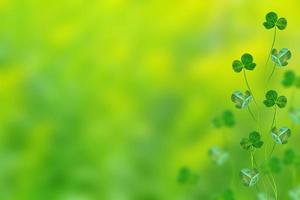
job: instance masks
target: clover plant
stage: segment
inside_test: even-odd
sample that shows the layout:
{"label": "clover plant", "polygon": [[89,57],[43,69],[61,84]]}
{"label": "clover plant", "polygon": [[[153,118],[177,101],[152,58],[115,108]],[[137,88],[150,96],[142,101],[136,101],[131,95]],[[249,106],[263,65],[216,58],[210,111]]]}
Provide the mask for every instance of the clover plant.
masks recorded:
{"label": "clover plant", "polygon": [[235,124],[235,120],[233,112],[230,110],[226,110],[219,116],[217,116],[213,118],[212,122],[214,126],[214,127],[218,128],[225,127],[232,128]]}
{"label": "clover plant", "polygon": [[218,165],[222,165],[227,161],[229,157],[229,153],[225,150],[222,149],[218,147],[213,147],[209,149],[209,155],[214,163]]}
{"label": "clover plant", "polygon": [[[263,102],[258,102],[256,101],[247,78],[246,71],[253,70],[260,66],[255,63],[252,55],[248,53],[243,53],[240,59],[237,59],[232,62],[232,68],[234,72],[239,73],[243,70],[244,79],[246,87],[246,92],[236,91],[232,93],[231,100],[234,104],[236,108],[241,109],[248,108],[250,114],[255,121],[258,131],[254,130],[250,130],[250,134],[246,137],[242,137],[240,144],[242,148],[248,152],[250,152],[251,166],[245,168],[240,171],[241,179],[244,185],[250,187],[257,184],[261,173],[266,174],[262,178],[265,176],[268,181],[271,180],[271,186],[274,192],[274,198],[277,200],[278,198],[276,183],[272,174],[273,173],[280,173],[282,166],[282,161],[277,157],[272,155],[276,145],[286,144],[291,134],[291,129],[287,127],[277,127],[277,118],[278,108],[282,109],[286,107],[288,100],[286,96],[277,94],[279,93],[275,90],[267,90]],[[274,29],[273,41],[271,47],[265,67],[267,68],[269,59],[273,60],[273,68],[271,74],[267,78],[268,84],[276,68],[282,68],[288,65],[292,55],[291,51],[287,48],[281,48],[278,50],[274,48],[275,44],[277,30],[285,30],[287,26],[287,20],[282,17],[278,17],[277,13],[273,12],[270,12],[266,14],[263,26],[267,29]],[[271,128],[266,132],[262,131],[261,126],[265,124],[260,124],[260,105],[264,105],[268,108],[274,108],[274,114],[271,123]],[[297,79],[295,73],[289,71],[285,73],[282,83],[285,87],[290,87],[297,84]],[[260,149],[265,147],[265,158],[261,165],[258,165],[255,158],[255,152]],[[289,163],[293,158],[293,154],[290,152],[286,152],[283,163]],[[266,149],[269,147],[262,145],[266,142],[260,136],[264,134],[269,135],[270,136],[263,138],[267,141],[273,143],[272,149]],[[255,102],[256,117],[249,107],[252,100]],[[299,88],[300,86],[300,77],[299,79]],[[265,118],[267,117],[263,116],[261,117]]]}

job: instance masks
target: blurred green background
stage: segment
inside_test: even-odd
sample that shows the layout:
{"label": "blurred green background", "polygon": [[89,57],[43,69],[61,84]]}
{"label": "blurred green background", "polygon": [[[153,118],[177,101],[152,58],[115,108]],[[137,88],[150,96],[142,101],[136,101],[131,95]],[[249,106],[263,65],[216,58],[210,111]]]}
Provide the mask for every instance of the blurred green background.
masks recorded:
{"label": "blurred green background", "polygon": [[[236,110],[230,100],[231,91],[246,89],[241,74],[234,73],[231,68],[231,62],[245,52],[252,53],[257,64],[255,71],[249,73],[249,81],[259,102],[263,101],[265,89],[264,82],[270,69],[264,66],[272,41],[273,31],[265,30],[262,24],[266,13],[273,10],[288,19],[288,28],[278,33],[276,48],[287,47],[294,53],[288,68],[299,72],[300,54],[300,0],[279,1],[275,0],[212,0],[208,1],[196,0],[155,0],[151,1],[137,0],[71,0],[50,1],[28,0],[0,0],[0,111],[0,199],[7,200],[57,200],[78,200],[103,199],[112,200],[211,199],[231,187],[237,200],[255,199],[256,190],[243,187],[238,178],[239,169],[250,165],[247,153],[239,148],[239,140],[255,128],[255,123],[251,121],[247,112]],[[207,152],[212,145],[224,145],[223,131],[227,136],[227,144],[233,165],[215,166],[211,161]],[[238,124],[232,129],[214,129],[211,123],[213,117],[222,113],[224,109],[233,109]],[[287,199],[288,190],[292,187],[290,170],[286,169],[276,176],[280,200]],[[185,165],[199,175],[198,184],[188,185],[177,183],[178,170]],[[283,71],[277,69],[271,85],[287,96],[292,92],[279,86]],[[295,125],[292,140],[287,144],[300,154],[297,133],[298,129]],[[271,111],[261,106],[265,115],[263,119],[266,124],[271,123]],[[285,124],[292,125],[285,111],[280,111],[279,119]],[[279,156],[286,147],[274,149]]]}

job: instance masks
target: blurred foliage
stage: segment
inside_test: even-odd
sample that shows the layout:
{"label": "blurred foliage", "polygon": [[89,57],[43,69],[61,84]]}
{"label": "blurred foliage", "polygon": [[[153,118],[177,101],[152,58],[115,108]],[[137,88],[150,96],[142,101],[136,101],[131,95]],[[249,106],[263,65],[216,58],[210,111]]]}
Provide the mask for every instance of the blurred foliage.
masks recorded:
{"label": "blurred foliage", "polygon": [[[0,98],[1,102],[0,123],[0,199],[35,200],[79,200],[102,199],[114,200],[205,199],[254,199],[256,195],[252,189],[246,188],[239,182],[238,171],[250,162],[239,146],[240,138],[246,137],[254,125],[245,111],[238,112],[230,102],[230,95],[237,86],[244,92],[243,80],[236,74],[232,73],[231,61],[245,51],[255,56],[256,76],[249,70],[249,81],[258,89],[255,94],[262,103],[265,90],[263,77],[265,72],[271,70],[263,68],[271,43],[271,32],[265,31],[262,25],[265,13],[274,10],[287,18],[289,23],[277,44],[279,48],[288,46],[294,54],[287,67],[299,74],[299,53],[300,2],[296,0],[285,1],[285,6],[279,1],[262,2],[258,0],[249,1],[235,0],[189,1],[97,0],[63,0],[59,1],[17,0],[0,0]],[[278,181],[279,199],[287,199],[289,190],[299,185],[299,175],[294,178],[279,173],[274,176]],[[230,160],[221,166],[215,166],[207,153],[212,146],[220,146],[230,153]],[[181,184],[176,180],[181,166],[186,166],[199,178],[192,184]],[[280,88],[278,92],[288,96],[294,91],[294,107],[299,107],[299,90],[288,91],[279,85],[283,76],[280,70],[273,75],[272,83]],[[231,129],[214,129],[210,121],[216,116],[222,117],[227,126],[236,125]],[[294,126],[293,134],[288,143],[298,156],[300,150],[297,144],[299,127]],[[232,110],[239,121],[234,121],[229,113],[221,116],[225,109]],[[281,121],[286,124],[291,123],[284,111],[280,115]],[[266,123],[271,123],[271,112],[265,109]],[[274,149],[281,155],[284,150]],[[270,135],[261,133],[263,139]]]}

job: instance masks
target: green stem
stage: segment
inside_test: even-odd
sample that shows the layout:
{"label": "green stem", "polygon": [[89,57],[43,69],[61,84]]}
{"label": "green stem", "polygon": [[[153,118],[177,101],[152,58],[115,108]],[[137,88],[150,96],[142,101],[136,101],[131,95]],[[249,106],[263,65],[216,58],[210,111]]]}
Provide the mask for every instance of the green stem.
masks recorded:
{"label": "green stem", "polygon": [[251,157],[251,164],[253,170],[254,167],[254,161],[253,150],[250,151]]}
{"label": "green stem", "polygon": [[275,149],[276,145],[275,141],[272,148],[272,149],[269,155],[269,157],[270,159]]}
{"label": "green stem", "polygon": [[274,74],[276,68],[276,64],[274,64],[272,70],[272,71],[268,78],[267,83],[267,87],[271,79]]}
{"label": "green stem", "polygon": [[[246,73],[246,71],[247,70],[243,69],[243,73],[245,82],[247,87],[253,98],[254,104],[255,102],[255,104],[257,111],[258,109],[257,120],[254,119],[256,119],[253,114],[253,112],[250,113],[254,120],[257,122],[258,129],[260,129],[257,131],[261,132],[260,123],[260,117],[259,106],[254,96],[249,83]],[[251,111],[250,109],[249,112]]]}
{"label": "green stem", "polygon": [[275,200],[279,199],[278,198],[278,192],[276,183],[274,178],[272,174],[271,172],[270,174],[274,187],[275,192],[274,190],[275,194]]}
{"label": "green stem", "polygon": [[250,87],[250,85],[247,78],[246,71],[247,70],[243,69],[243,73],[245,82],[248,89],[252,96],[255,103],[256,105],[257,103],[255,99],[254,96]]}
{"label": "green stem", "polygon": [[276,127],[277,110],[277,106],[275,105],[273,118],[270,130],[270,132],[273,128],[275,124]]}
{"label": "green stem", "polygon": [[276,39],[277,28],[275,27],[273,38],[273,39],[270,51],[269,50],[269,54],[265,65],[267,66],[268,63],[271,56],[271,53],[274,47]]}
{"label": "green stem", "polygon": [[253,113],[250,108],[250,106],[248,106],[248,110],[251,116],[256,123],[257,121]]}

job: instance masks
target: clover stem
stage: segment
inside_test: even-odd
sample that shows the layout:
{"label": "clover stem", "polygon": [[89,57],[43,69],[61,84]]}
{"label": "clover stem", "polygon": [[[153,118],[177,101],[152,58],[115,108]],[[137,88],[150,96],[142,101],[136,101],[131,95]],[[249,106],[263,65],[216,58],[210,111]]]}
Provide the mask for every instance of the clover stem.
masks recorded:
{"label": "clover stem", "polygon": [[275,200],[279,199],[278,198],[278,194],[277,187],[274,177],[272,173],[270,173],[270,175],[272,179],[272,181],[274,185],[274,188],[275,192],[274,190],[275,194]]}
{"label": "clover stem", "polygon": [[271,56],[272,51],[274,47],[276,39],[277,28],[275,27],[273,38],[273,39],[270,51],[269,52],[267,60],[265,65],[267,66],[268,63]]}
{"label": "clover stem", "polygon": [[251,164],[253,170],[254,167],[254,161],[253,150],[250,151],[251,157]]}
{"label": "clover stem", "polygon": [[276,127],[277,110],[277,106],[275,104],[274,113],[273,119],[272,122],[270,130],[271,129],[272,130],[275,124]]}
{"label": "clover stem", "polygon": [[251,114],[253,118],[257,123],[257,124],[259,131],[260,132],[261,132],[260,123],[260,117],[259,106],[254,96],[250,87],[250,85],[247,78],[246,71],[247,70],[243,69],[243,73],[245,82],[247,87],[253,98],[253,100],[255,104],[258,111],[258,113],[257,120],[254,119],[256,119],[253,114],[253,113]]}
{"label": "clover stem", "polygon": [[245,69],[243,69],[244,79],[247,87],[252,96],[255,103],[256,104],[257,104],[251,89],[248,81]]}
{"label": "clover stem", "polygon": [[274,64],[272,70],[271,74],[269,76],[267,81],[267,85],[268,85],[271,79],[274,74],[276,68],[276,64]]}
{"label": "clover stem", "polygon": [[269,157],[271,157],[275,149],[276,145],[275,141],[272,147],[272,149],[270,153]]}
{"label": "clover stem", "polygon": [[274,186],[270,177],[272,175],[269,175],[273,173],[268,174],[270,173],[266,174],[266,177],[267,181],[271,186],[274,193],[274,196],[278,196],[277,195],[276,193],[278,192],[276,192],[277,190],[276,186]]}
{"label": "clover stem", "polygon": [[251,109],[250,110],[250,106],[248,106],[248,110],[251,116],[256,123],[257,121]]}

